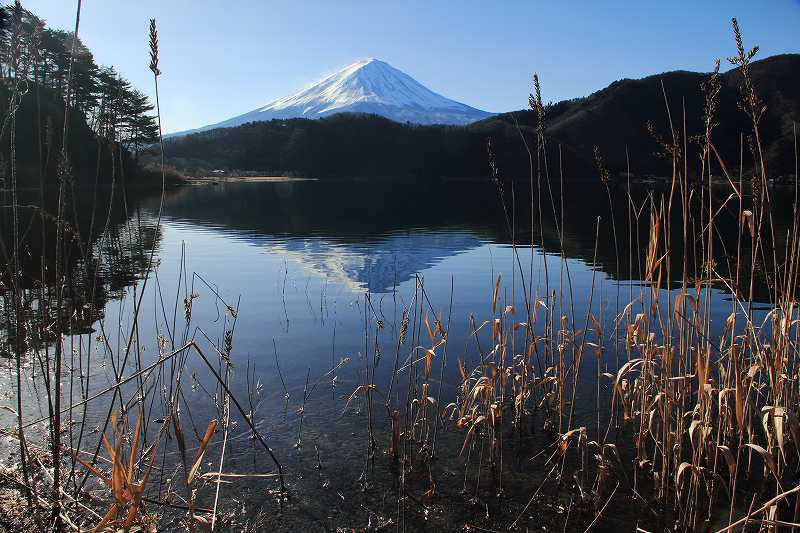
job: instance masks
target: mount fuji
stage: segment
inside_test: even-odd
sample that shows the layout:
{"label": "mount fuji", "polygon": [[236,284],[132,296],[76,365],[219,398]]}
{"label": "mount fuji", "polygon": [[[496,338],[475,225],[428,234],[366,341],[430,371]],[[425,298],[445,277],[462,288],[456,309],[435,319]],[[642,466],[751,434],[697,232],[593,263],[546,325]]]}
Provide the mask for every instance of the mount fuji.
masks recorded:
{"label": "mount fuji", "polygon": [[278,119],[301,118],[315,119],[339,113],[358,113],[377,114],[395,121],[429,125],[434,124],[463,125],[488,117],[492,114],[449,99],[430,90],[406,74],[383,61],[374,58],[354,63],[331,75],[310,87],[297,93],[274,101],[250,112],[213,124],[192,130],[173,133],[167,136],[171,137],[219,128],[233,127],[250,122]]}

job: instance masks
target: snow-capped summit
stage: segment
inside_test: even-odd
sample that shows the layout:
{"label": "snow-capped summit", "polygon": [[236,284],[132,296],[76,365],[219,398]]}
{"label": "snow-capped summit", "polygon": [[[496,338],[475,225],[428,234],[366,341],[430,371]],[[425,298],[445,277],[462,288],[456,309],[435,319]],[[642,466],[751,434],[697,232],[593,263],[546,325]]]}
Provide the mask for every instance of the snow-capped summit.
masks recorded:
{"label": "snow-capped summit", "polygon": [[419,124],[467,124],[487,117],[492,114],[449,99],[432,91],[401,71],[378,59],[369,59],[356,62],[329,76],[310,87],[297,93],[274,101],[257,109],[221,122],[189,131],[176,133],[172,136],[225,127],[232,127],[249,122],[303,117],[313,119],[344,112],[366,113],[377,114],[399,122],[409,122]]}

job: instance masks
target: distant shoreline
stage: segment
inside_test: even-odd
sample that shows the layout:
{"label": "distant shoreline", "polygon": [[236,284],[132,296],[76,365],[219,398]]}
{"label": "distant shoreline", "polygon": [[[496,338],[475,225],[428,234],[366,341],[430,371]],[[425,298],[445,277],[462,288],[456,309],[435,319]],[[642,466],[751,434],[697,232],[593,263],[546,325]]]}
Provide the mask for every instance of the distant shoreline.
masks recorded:
{"label": "distant shoreline", "polygon": [[188,177],[184,178],[185,182],[189,184],[229,183],[229,182],[252,183],[276,183],[302,181],[318,181],[318,178],[293,177],[287,176],[221,176],[217,177],[213,176],[206,176],[204,177]]}

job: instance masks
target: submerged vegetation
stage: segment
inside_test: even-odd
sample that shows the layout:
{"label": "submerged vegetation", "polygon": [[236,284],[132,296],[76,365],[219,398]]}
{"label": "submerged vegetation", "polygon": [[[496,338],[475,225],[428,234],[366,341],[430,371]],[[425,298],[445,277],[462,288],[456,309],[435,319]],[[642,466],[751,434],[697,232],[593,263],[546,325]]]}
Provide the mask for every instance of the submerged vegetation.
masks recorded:
{"label": "submerged vegetation", "polygon": [[[317,378],[308,373],[301,391],[286,387],[276,343],[272,345],[285,418],[290,406],[298,415],[290,446],[278,448],[266,428],[276,413],[259,412],[261,381],[234,350],[240,302],[226,301],[214,284],[189,271],[182,257],[175,295],[162,293],[155,257],[164,202],[164,144],[157,143],[162,192],[152,220],[114,224],[115,191],[124,181],[123,150],[138,142],[121,114],[97,115],[110,157],[110,195],[95,196],[88,224],[78,216],[72,191],[71,116],[93,107],[75,96],[81,92],[80,4],[58,86],[65,103],[58,141],[39,164],[41,196],[31,204],[21,202],[16,135],[20,100],[30,81],[22,60],[40,54],[26,27],[35,19],[17,4],[8,9],[9,93],[1,139],[8,169],[2,216],[2,350],[14,395],[2,422],[18,467],[0,470],[1,486],[18,494],[28,512],[2,516],[20,528],[36,530],[291,529],[300,475],[287,466],[287,458],[311,445],[303,436],[312,398],[325,388],[341,405],[361,446],[357,451],[313,441],[318,479],[345,454],[358,453],[362,469],[354,505],[366,509],[370,530],[416,530],[429,522],[440,528],[483,531],[539,529],[592,530],[627,503],[641,511],[625,524],[629,529],[694,531],[777,530],[800,528],[800,449],[797,285],[800,268],[796,134],[793,138],[794,187],[775,192],[761,133],[766,110],[750,67],[758,49],[747,50],[733,19],[741,107],[745,120],[735,160],[715,142],[722,81],[718,62],[703,86],[702,135],[687,138],[685,109],[677,113],[667,84],[661,84],[666,130],[651,124],[650,133],[671,173],[665,192],[652,191],[642,202],[630,194],[630,182],[614,183],[603,145],[588,153],[609,202],[608,216],[595,220],[594,265],[598,264],[601,231],[612,234],[615,265],[642,281],[605,295],[592,279],[585,309],[578,306],[566,251],[564,209],[568,159],[547,126],[555,111],[543,103],[538,76],[529,102],[533,128],[513,127],[527,164],[530,221],[518,218],[518,182],[505,178],[503,155],[493,140],[482,148],[512,247],[511,278],[496,277],[487,317],[453,317],[452,302],[437,310],[423,278],[416,277],[412,298],[390,324],[368,290],[361,298],[363,350],[349,358],[330,357],[330,369]],[[240,484],[255,484],[266,512],[253,513],[224,506]],[[156,118],[149,139],[160,138],[158,31],[153,19],[149,31]],[[132,303],[114,322],[102,316],[107,286],[126,287]],[[229,471],[231,448],[238,441],[251,442],[255,459],[251,472]],[[219,315],[212,331],[192,317],[199,293],[210,294]],[[784,230],[774,223],[774,194],[793,194],[793,222]],[[467,319],[469,347],[451,346],[453,324]],[[112,280],[114,260],[136,264],[134,279]],[[146,293],[155,300],[155,329],[148,332],[142,310]],[[362,380],[348,391],[336,380],[346,365]],[[542,254],[543,274],[534,273],[535,249],[553,248],[553,239],[561,253]],[[29,258],[31,233],[41,233],[39,264]],[[720,232],[721,219],[735,219],[735,242]],[[382,357],[393,368],[387,383],[375,377]],[[455,522],[434,522],[436,510],[450,506]],[[601,297],[614,309],[612,321],[597,313]],[[459,370],[453,391],[444,376],[447,366]],[[187,398],[189,389],[203,389],[205,404]],[[711,318],[722,305],[729,316],[723,325]],[[110,365],[113,380],[102,379],[95,368]],[[237,398],[233,384],[244,379],[248,393]],[[32,393],[38,395],[45,412],[29,408]],[[84,299],[74,298],[75,286],[83,287]],[[76,335],[95,324],[99,331]],[[381,498],[369,496],[383,486]]]}

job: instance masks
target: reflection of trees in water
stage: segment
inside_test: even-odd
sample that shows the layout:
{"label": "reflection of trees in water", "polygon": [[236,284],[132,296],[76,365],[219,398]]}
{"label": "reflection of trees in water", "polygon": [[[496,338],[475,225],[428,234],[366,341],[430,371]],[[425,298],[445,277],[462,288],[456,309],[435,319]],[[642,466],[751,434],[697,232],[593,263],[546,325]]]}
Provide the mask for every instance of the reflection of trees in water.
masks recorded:
{"label": "reflection of trees in water", "polygon": [[[345,182],[224,183],[217,186],[183,187],[166,196],[166,216],[197,225],[218,228],[251,242],[262,242],[266,236],[277,251],[292,254],[312,269],[345,278],[363,287],[367,282],[377,291],[391,287],[397,265],[403,268],[399,278],[405,278],[439,260],[475,246],[478,241],[510,244],[510,236],[495,186],[488,179],[480,181],[404,182]],[[562,200],[560,185],[553,185],[552,200],[548,188],[534,192],[534,206],[541,201],[542,217],[534,211],[532,228],[529,184],[521,181],[506,187],[506,204],[513,219],[517,243],[543,249],[549,254],[562,254],[569,257],[594,265],[616,280],[642,280],[650,231],[650,204],[657,210],[670,191],[664,184],[631,186],[630,197],[624,183],[613,182],[611,193],[618,241],[616,247],[606,192],[599,180],[566,184]],[[735,253],[730,244],[738,242],[738,210],[731,207],[716,211],[727,199],[726,189],[714,190],[715,229],[714,268],[720,276],[729,277],[735,265]],[[673,267],[664,283],[681,282],[684,250],[681,231],[673,231],[670,252]],[[781,238],[792,219],[791,198],[777,194],[773,201],[776,235]],[[700,239],[687,245],[687,266],[689,279],[704,275]],[[700,230],[705,222],[699,206],[702,191],[693,191],[692,216],[687,229],[690,235]],[[683,228],[681,209],[673,209],[672,228]],[[742,262],[749,257],[748,239],[742,243]],[[563,242],[560,234],[563,203]],[[638,223],[632,212],[635,207],[639,215]],[[595,248],[596,233],[601,240]]]}
{"label": "reflection of trees in water", "polygon": [[[60,310],[58,305],[54,274],[56,269],[55,222],[46,211],[28,204],[17,209],[18,226],[20,230],[20,245],[18,261],[13,261],[13,240],[10,208],[2,209],[0,238],[5,249],[0,277],[0,355],[9,355],[18,348],[43,347],[51,343],[57,331],[70,335],[90,332],[92,324],[102,318],[107,302],[118,297],[143,274],[146,268],[150,250],[160,235],[153,221],[123,208],[123,202],[115,198],[108,217],[108,194],[97,199],[98,210],[73,210],[74,216],[68,221],[60,261],[64,275]],[[18,271],[12,271],[16,263]]]}

